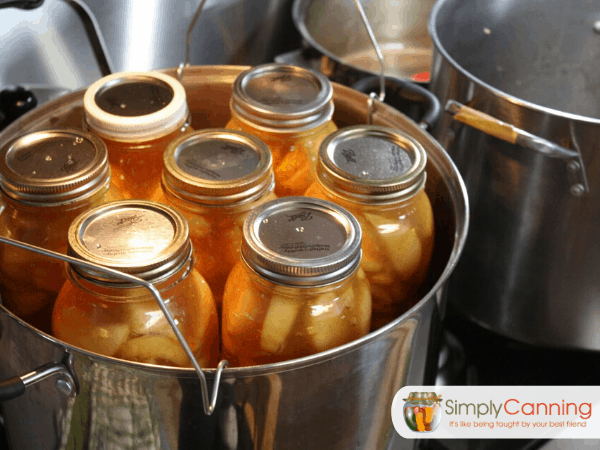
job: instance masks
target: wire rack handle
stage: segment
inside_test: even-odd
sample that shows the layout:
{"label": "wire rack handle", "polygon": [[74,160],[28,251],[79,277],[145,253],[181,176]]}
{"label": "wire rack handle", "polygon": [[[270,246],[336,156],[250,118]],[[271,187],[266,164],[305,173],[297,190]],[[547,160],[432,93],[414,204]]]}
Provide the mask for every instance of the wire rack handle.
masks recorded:
{"label": "wire rack handle", "polygon": [[210,416],[215,411],[222,372],[229,365],[226,360],[222,360],[218,363],[212,394],[209,401],[209,394],[205,375],[195,358],[190,348],[167,308],[159,292],[150,282],[128,274],[93,263],[81,260],[52,251],[47,250],[28,244],[23,243],[9,238],[0,237],[0,242],[68,263],[87,268],[96,270],[105,274],[111,275],[122,280],[131,282],[148,289],[165,316],[198,376],[201,384],[201,391],[203,399],[203,405],[205,414]]}

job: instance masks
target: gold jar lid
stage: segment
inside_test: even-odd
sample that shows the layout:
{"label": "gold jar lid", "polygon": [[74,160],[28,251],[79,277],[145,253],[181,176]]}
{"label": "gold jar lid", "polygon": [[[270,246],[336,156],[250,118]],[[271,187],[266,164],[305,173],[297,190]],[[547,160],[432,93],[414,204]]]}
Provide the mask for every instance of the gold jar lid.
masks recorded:
{"label": "gold jar lid", "polygon": [[327,201],[305,197],[286,197],[265,203],[250,214],[244,223],[241,251],[242,257],[252,269],[265,278],[275,283],[292,286],[321,286],[342,280],[357,270],[361,257],[361,247],[362,231],[356,219],[346,209]]}
{"label": "gold jar lid", "polygon": [[85,119],[90,128],[97,134],[107,139],[124,142],[141,142],[153,140],[167,135],[184,126],[189,114],[184,87],[174,78],[165,74],[153,72],[122,72],[103,77],[91,85],[85,92],[84,99]]}
{"label": "gold jar lid", "polygon": [[324,187],[352,201],[372,203],[384,203],[400,201],[415,195],[425,185],[427,157],[424,148],[417,140],[398,130],[381,126],[367,125],[358,125],[341,129],[327,137],[321,145],[316,169],[318,178]]}
{"label": "gold jar lid", "polygon": [[[76,218],[70,226],[68,236],[69,254],[83,260],[127,273],[152,282],[157,282],[177,272],[192,256],[192,247],[188,235],[189,231],[187,222],[180,213],[165,205],[156,202],[137,200],[126,200],[107,203],[87,211]],[[73,269],[83,276],[94,281],[128,284],[122,280],[90,268],[74,265]]]}
{"label": "gold jar lid", "polygon": [[241,73],[235,80],[230,106],[233,115],[257,128],[274,133],[293,133],[308,130],[319,126],[331,120],[334,109],[332,97],[333,93],[332,85],[324,75],[299,67],[272,63],[258,66]]}
{"label": "gold jar lid", "polygon": [[171,143],[167,148],[164,154],[163,186],[167,192],[191,202],[206,205],[216,205],[221,206],[248,202],[258,198],[274,187],[274,177],[272,169],[272,156],[267,146],[259,139],[244,132],[225,129],[206,129],[189,135],[182,136]]}
{"label": "gold jar lid", "polygon": [[107,149],[102,140],[92,134],[76,129],[61,129],[32,132],[16,139],[3,147],[0,151],[0,186],[6,195],[20,202],[37,206],[54,206],[81,200],[93,194],[108,182],[110,178]]}

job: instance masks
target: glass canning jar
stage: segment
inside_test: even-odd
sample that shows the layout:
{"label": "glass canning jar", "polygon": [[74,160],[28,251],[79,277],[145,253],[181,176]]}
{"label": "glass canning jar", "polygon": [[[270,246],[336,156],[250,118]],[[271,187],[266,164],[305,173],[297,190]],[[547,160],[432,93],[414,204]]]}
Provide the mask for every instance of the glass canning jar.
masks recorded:
{"label": "glass canning jar", "polygon": [[[219,340],[216,307],[208,284],[194,268],[193,248],[189,239],[187,221],[171,207],[154,202],[129,200],[109,203],[82,214],[74,221],[69,230],[69,253],[83,260],[127,273],[152,283],[159,291],[169,311],[201,366],[214,367],[218,364]],[[57,338],[75,346],[103,355],[144,363],[184,367],[191,365],[161,309],[147,289],[90,268],[69,264],[67,268],[68,278],[57,298],[52,315],[52,331]]]}
{"label": "glass canning jar", "polygon": [[233,266],[239,259],[243,222],[248,213],[261,204],[275,198],[271,154],[265,144],[256,137],[239,131],[222,129],[208,129],[177,138],[165,151],[162,190],[157,200],[173,206],[187,218],[190,228],[190,237],[196,253],[196,267],[210,285],[219,311],[221,306],[223,291],[227,277]]}
{"label": "glass canning jar", "polygon": [[317,167],[318,181],[307,190],[305,196],[325,199],[341,205],[355,215],[363,230],[363,255],[362,266],[370,282],[373,299],[373,314],[372,327],[376,329],[395,319],[418,301],[421,286],[428,274],[434,247],[434,222],[431,204],[424,190],[426,179],[426,154],[423,147],[414,139],[399,130],[376,126],[360,125],[342,129],[327,138],[321,145]]}
{"label": "glass canning jar", "polygon": [[278,197],[297,195],[302,195],[314,180],[314,169],[320,144],[327,136],[338,129],[332,119],[334,110],[332,85],[326,77],[319,73],[298,67],[276,64],[268,64],[255,67],[240,74],[234,84],[230,107],[232,116],[226,128],[242,130],[258,137],[267,144],[273,154],[273,164],[276,183],[275,192]]}
{"label": "glass canning jar", "polygon": [[113,173],[113,183],[119,188],[122,198],[151,199],[160,185],[163,152],[168,144],[177,137],[189,131],[189,112],[184,88],[175,78],[164,74],[152,72],[123,72],[104,77],[92,84],[87,90],[84,96],[85,121],[89,130],[103,139],[108,148],[109,158]]}
{"label": "glass canning jar", "polygon": [[[94,206],[110,200],[118,199],[118,193],[110,184],[110,168],[108,163],[106,146],[99,138],[81,130],[63,129],[32,132],[5,145],[0,152],[0,195],[2,202],[0,209],[0,232],[2,236],[47,249],[66,254],[68,229],[72,220],[82,212]],[[44,332],[50,332],[50,319],[53,302],[65,280],[63,262],[6,244],[0,244],[0,293],[3,304],[17,315]]]}
{"label": "glass canning jar", "polygon": [[222,330],[222,349],[224,357],[234,366],[245,366],[273,363],[305,356],[330,349],[357,339],[368,333],[371,315],[371,299],[368,281],[360,266],[361,231],[356,219],[343,208],[325,201],[300,197],[289,197],[265,203],[248,216],[245,223],[240,261],[235,265],[227,281],[223,301]]}

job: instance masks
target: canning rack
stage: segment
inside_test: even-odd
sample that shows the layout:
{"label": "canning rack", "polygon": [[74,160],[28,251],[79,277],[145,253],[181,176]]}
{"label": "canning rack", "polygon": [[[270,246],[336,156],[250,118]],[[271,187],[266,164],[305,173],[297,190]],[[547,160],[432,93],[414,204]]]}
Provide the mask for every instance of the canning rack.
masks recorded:
{"label": "canning rack", "polygon": [[[222,372],[230,365],[227,360],[221,360],[216,369],[212,394],[209,395],[206,377],[194,356],[190,348],[167,308],[158,290],[149,281],[112,269],[8,238],[0,237],[0,243],[12,246],[73,265],[89,268],[145,288],[149,291],[162,311],[186,354],[200,381],[204,413],[209,416],[215,411]],[[58,376],[56,386],[58,391],[68,396],[77,396],[77,385],[73,363],[73,355],[67,350],[67,356],[64,362],[59,364],[52,363],[42,366],[30,373],[7,380],[1,386],[14,385],[14,396],[22,394],[26,387],[54,375]],[[83,21],[89,36],[102,75],[106,76],[114,73],[107,48],[97,21],[91,9],[79,0],[61,0],[74,8]],[[360,0],[354,0],[355,5],[377,55],[380,65],[380,93],[371,92],[368,99],[368,124],[371,125],[377,109],[376,103],[385,101],[385,77],[386,63]],[[182,82],[185,69],[190,66],[191,34],[203,10],[206,0],[201,0],[188,29],[186,37],[186,45],[185,62],[180,64],[177,70],[177,78]],[[34,9],[42,5],[43,0],[0,0],[0,7],[14,7],[24,9]]]}

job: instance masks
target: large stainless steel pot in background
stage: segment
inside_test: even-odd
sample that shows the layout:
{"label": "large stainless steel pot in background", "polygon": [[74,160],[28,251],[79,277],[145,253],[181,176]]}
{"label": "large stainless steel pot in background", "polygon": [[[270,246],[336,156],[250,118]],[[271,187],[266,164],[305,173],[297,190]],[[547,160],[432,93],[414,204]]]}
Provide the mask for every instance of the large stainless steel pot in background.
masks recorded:
{"label": "large stainless steel pot in background", "polygon": [[[395,434],[390,417],[391,402],[398,389],[405,384],[423,384],[429,364],[436,365],[437,334],[444,303],[443,287],[458,259],[467,235],[468,209],[464,185],[453,164],[440,145],[415,124],[391,107],[382,104],[374,118],[375,124],[396,127],[416,137],[428,153],[428,176],[426,188],[434,208],[436,227],[436,251],[427,293],[417,305],[388,325],[354,342],[323,353],[279,364],[225,370],[220,384],[217,408],[212,416],[204,416],[199,382],[193,369],[174,369],[127,362],[90,353],[65,344],[30,327],[0,306],[0,379],[28,373],[45,363],[65,361],[70,352],[79,394],[72,399],[56,391],[54,378],[27,387],[23,396],[2,403],[7,433],[12,449],[70,449],[101,448],[111,441],[118,448],[196,449],[200,448],[253,449],[257,448],[382,449]],[[193,127],[223,126],[229,118],[229,100],[234,80],[246,67],[209,66],[187,68],[183,78],[193,116]],[[0,136],[0,143],[27,131],[53,126],[82,126],[82,91],[52,101],[31,112],[8,127]],[[335,120],[339,126],[366,123],[368,96],[345,87],[334,84]],[[413,448],[414,440],[400,442],[396,448]],[[209,369],[207,376],[212,387],[215,371]]]}
{"label": "large stainless steel pot in background", "polygon": [[[353,77],[358,70],[376,75],[380,73],[381,67],[376,53],[372,46],[366,29],[352,0],[294,0],[292,13],[294,22],[305,41],[322,54],[321,69],[326,73],[341,75],[337,72],[349,73],[345,66],[355,71],[348,76]],[[423,82],[428,80],[432,50],[432,43],[427,31],[427,18],[435,0],[361,0],[375,37],[380,45],[383,56],[387,66],[385,75]],[[343,84],[352,84],[356,79],[349,78]]]}
{"label": "large stainless steel pot in background", "polygon": [[[33,87],[38,95],[38,87],[75,90],[88,85],[106,73],[100,72],[91,41],[91,34],[86,31],[78,5],[82,4],[92,12],[106,44],[106,52],[114,72],[147,70],[176,67],[186,59],[186,33],[201,0],[29,0],[30,4],[43,4],[40,8],[28,11],[12,8],[0,9],[0,89],[10,85],[21,84]],[[259,64],[272,61],[276,54],[298,47],[300,38],[294,27],[290,13],[293,0],[207,0],[200,18],[191,35],[191,64]],[[46,92],[40,92],[41,100],[46,100]],[[14,0],[12,4],[23,4],[28,2]]]}
{"label": "large stainless steel pot in background", "polygon": [[[453,158],[466,182],[472,209],[471,231],[464,253],[449,286],[449,303],[478,323],[498,333],[530,344],[600,350],[600,159],[597,154],[600,136],[600,4],[584,0],[551,0],[540,2],[477,0],[439,0],[430,17],[429,30],[435,45],[431,88],[447,111],[433,133]],[[463,109],[460,104],[466,104],[475,110]],[[485,114],[504,122],[499,124]]]}

